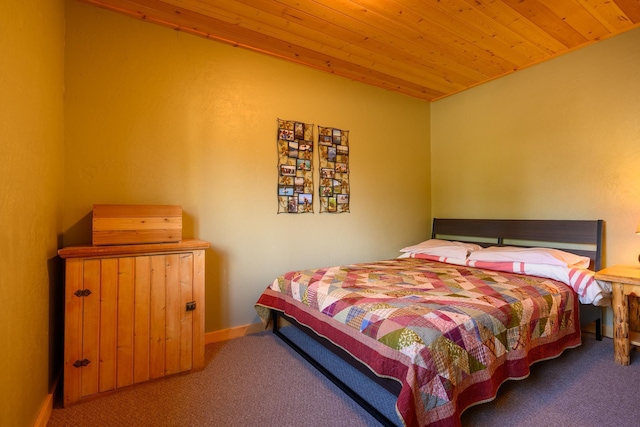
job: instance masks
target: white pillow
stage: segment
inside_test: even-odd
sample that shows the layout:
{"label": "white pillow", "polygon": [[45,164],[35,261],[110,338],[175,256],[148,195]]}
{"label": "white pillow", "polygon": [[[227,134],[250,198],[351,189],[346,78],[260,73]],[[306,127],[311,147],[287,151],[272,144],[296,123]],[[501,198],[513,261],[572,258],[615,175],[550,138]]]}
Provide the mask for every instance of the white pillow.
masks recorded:
{"label": "white pillow", "polygon": [[442,257],[461,259],[466,259],[469,253],[481,249],[481,246],[475,244],[435,239],[431,239],[415,245],[403,248],[399,251],[408,253],[432,255]]}
{"label": "white pillow", "polygon": [[577,255],[556,249],[548,248],[524,248],[509,246],[497,247],[499,246],[493,246],[472,252],[469,257],[469,260],[492,262],[522,262],[527,263],[555,265],[578,268],[588,268],[591,260],[587,257]]}

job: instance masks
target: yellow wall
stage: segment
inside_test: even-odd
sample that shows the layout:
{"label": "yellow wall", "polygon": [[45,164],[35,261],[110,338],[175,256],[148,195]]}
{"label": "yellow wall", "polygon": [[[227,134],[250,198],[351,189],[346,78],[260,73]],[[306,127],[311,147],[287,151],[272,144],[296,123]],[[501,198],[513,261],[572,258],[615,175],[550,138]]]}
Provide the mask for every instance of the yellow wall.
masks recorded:
{"label": "yellow wall", "polygon": [[636,263],[640,247],[640,236],[634,234],[640,221],[640,52],[640,28],[621,35],[432,104],[432,215],[437,216],[462,216],[492,218],[602,219],[606,221],[606,264]]}
{"label": "yellow wall", "polygon": [[64,0],[52,0],[43,2],[0,2],[0,146],[2,150],[0,157],[0,255],[0,398],[0,426],[32,426],[60,367],[59,352],[59,337],[52,334],[59,331],[60,289],[56,257],[62,225],[63,141]]}
{"label": "yellow wall", "polygon": [[[636,264],[640,250],[640,236],[634,234],[640,221],[640,63],[640,28],[611,39],[437,102],[431,105],[432,135],[432,216],[452,217],[562,219],[605,219],[605,264]],[[610,324],[611,312],[607,309],[605,323]]]}
{"label": "yellow wall", "polygon": [[[0,156],[1,238],[0,277],[0,346],[11,351],[0,351],[0,426],[31,426],[44,403],[55,375],[59,372],[61,281],[55,254],[59,246],[91,242],[89,215],[93,203],[181,203],[185,213],[185,236],[210,240],[214,246],[207,254],[207,332],[257,321],[252,305],[274,275],[289,269],[393,257],[399,247],[426,238],[432,216],[528,218],[605,218],[607,264],[635,263],[640,237],[633,235],[640,218],[636,201],[640,199],[640,120],[640,29],[435,103],[431,105],[278,60],[127,18],[76,1],[48,0],[35,6],[28,2],[6,2],[0,6],[0,40],[3,64],[0,68],[0,140],[5,155]],[[276,121],[277,117],[350,129],[352,141],[351,174],[352,214],[318,214],[306,215],[276,215]]]}
{"label": "yellow wall", "polygon": [[[67,5],[66,83],[65,245],[91,242],[88,216],[94,203],[182,204],[185,216],[185,236],[212,241],[213,248],[207,252],[206,295],[206,331],[211,331],[258,322],[253,304],[276,275],[292,268],[371,260],[398,255],[397,249],[427,237],[430,223],[429,104],[233,47],[136,20],[84,4],[70,1]],[[315,214],[293,215],[277,214],[277,169],[276,140],[277,117],[350,130],[351,214],[320,214],[317,202]]]}

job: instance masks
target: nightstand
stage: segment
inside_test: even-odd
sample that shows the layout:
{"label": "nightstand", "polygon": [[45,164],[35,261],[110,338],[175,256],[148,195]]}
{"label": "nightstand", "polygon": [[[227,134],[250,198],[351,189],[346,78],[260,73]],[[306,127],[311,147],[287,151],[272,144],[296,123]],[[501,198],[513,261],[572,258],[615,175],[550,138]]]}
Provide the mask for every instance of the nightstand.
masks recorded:
{"label": "nightstand", "polygon": [[640,266],[616,265],[604,269],[597,272],[595,276],[597,280],[607,281],[612,283],[612,302],[614,329],[614,359],[616,363],[623,365],[630,365],[630,344],[640,346],[640,333],[629,332],[629,296],[633,296],[640,297]]}

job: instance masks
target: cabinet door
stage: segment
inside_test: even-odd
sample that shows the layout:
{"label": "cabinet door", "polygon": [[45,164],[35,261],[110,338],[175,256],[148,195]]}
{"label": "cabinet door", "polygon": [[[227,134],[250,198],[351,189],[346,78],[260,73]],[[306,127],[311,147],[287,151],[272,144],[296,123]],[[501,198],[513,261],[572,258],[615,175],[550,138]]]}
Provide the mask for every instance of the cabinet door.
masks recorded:
{"label": "cabinet door", "polygon": [[65,323],[64,328],[65,332],[64,345],[64,378],[63,399],[64,405],[78,401],[80,397],[80,393],[81,369],[73,365],[79,363],[76,361],[82,361],[83,308],[83,298],[77,297],[76,294],[84,289],[83,276],[84,259],[66,259],[65,286]]}
{"label": "cabinet door", "polygon": [[129,257],[124,258],[118,258],[118,276],[117,311],[116,360],[116,388],[118,388],[133,384],[134,380],[134,340],[135,328],[134,324],[135,306],[135,280],[136,264],[137,258]]}
{"label": "cabinet door", "polygon": [[177,254],[167,258],[166,267],[167,287],[165,304],[166,308],[165,319],[165,356],[164,371],[167,375],[192,369],[193,349],[193,311],[187,311],[187,304],[194,301],[193,290],[193,254]]}
{"label": "cabinet door", "polygon": [[187,309],[187,304],[194,300],[194,253],[187,252],[144,256],[96,259],[67,259],[65,349],[65,404],[102,392],[192,369],[194,357],[193,348],[194,312]]}

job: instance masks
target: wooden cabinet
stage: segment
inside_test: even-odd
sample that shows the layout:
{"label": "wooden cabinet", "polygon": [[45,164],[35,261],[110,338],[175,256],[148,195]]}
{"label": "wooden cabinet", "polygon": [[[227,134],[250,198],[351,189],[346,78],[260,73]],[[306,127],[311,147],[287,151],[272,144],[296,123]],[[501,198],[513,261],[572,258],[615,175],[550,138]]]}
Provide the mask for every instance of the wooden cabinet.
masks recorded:
{"label": "wooden cabinet", "polygon": [[177,243],[164,243],[137,245],[68,247],[60,250],[59,255],[66,260],[63,405],[67,405],[127,386],[181,372],[204,368],[204,295],[205,251],[211,244],[198,240],[187,240]]}

